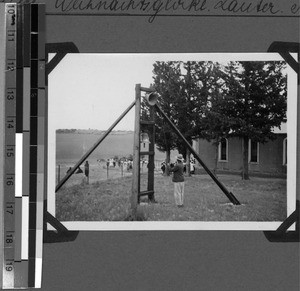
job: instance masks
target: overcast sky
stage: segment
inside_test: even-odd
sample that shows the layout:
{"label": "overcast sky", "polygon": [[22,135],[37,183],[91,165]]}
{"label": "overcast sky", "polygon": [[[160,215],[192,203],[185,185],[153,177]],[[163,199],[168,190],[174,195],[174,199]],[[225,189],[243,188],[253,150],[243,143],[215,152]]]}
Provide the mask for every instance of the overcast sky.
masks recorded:
{"label": "overcast sky", "polygon": [[[49,126],[52,130],[61,128],[92,129],[106,130],[134,100],[135,96],[135,85],[139,83],[144,87],[148,87],[152,82],[152,78],[153,62],[158,61],[178,60],[185,61],[210,60],[219,62],[233,60],[281,60],[278,54],[68,54],[49,75],[49,82],[48,86],[49,98],[48,110],[49,114]],[[124,130],[133,130],[134,116],[134,107],[115,129]]]}

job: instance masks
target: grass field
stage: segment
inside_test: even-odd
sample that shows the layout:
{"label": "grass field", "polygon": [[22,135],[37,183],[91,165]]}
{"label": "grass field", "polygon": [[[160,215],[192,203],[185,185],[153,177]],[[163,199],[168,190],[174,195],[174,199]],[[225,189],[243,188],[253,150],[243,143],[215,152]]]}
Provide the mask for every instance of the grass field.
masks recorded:
{"label": "grass field", "polygon": [[[148,221],[283,221],[286,217],[286,179],[253,178],[247,181],[241,180],[240,176],[226,175],[219,175],[220,179],[243,205],[234,206],[208,175],[197,175],[190,177],[186,177],[184,208],[177,208],[174,202],[173,191],[173,184],[170,177],[165,177],[156,172],[155,181],[155,198],[157,203],[151,204],[145,203],[142,199],[139,209]],[[126,177],[94,182],[88,185],[83,183],[62,188],[56,195],[56,217],[61,221],[122,221],[129,215],[129,199],[131,192],[131,175]],[[146,175],[144,173],[141,180],[142,188],[146,181]]]}

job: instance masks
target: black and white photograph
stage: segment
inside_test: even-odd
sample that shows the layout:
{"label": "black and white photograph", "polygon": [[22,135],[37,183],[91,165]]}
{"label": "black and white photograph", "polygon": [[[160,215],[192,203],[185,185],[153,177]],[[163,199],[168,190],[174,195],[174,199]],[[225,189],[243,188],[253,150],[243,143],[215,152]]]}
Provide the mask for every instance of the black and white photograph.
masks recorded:
{"label": "black and white photograph", "polygon": [[0,4],[0,169],[0,259],[2,263],[0,282],[2,289],[78,290],[197,291],[299,291],[300,159],[300,36],[299,32],[300,0],[24,0],[14,1],[2,0]]}
{"label": "black and white photograph", "polygon": [[48,78],[48,211],[70,230],[275,230],[295,209],[296,185],[296,163],[293,158],[296,152],[296,110],[297,75],[279,55],[274,53],[211,53],[207,54],[68,54],[51,73]]}

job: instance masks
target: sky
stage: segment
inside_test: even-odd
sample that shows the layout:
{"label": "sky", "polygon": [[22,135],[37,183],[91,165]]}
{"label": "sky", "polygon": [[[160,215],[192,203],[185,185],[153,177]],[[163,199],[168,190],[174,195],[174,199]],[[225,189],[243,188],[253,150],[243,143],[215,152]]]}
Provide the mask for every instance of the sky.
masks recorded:
{"label": "sky", "polygon": [[[49,76],[49,102],[55,110],[54,126],[56,129],[61,128],[95,129],[104,130],[110,127],[113,123],[135,99],[135,84],[141,83],[143,87],[148,87],[152,81],[152,60],[146,59],[137,61],[137,57],[131,55],[126,57],[119,55],[91,55],[73,54],[67,55]],[[134,114],[134,109],[132,109],[121,122],[116,129],[129,130],[133,130]]]}
{"label": "sky", "polygon": [[[115,121],[135,99],[135,85],[140,83],[142,87],[149,87],[152,82],[152,72],[155,61],[179,60],[184,61],[210,60],[224,62],[231,60],[281,60],[278,54],[230,54],[225,54],[68,54],[64,58],[49,75],[48,90],[48,101],[49,125],[52,130],[68,128],[107,130]],[[134,126],[134,107],[121,121],[115,130],[133,130]]]}

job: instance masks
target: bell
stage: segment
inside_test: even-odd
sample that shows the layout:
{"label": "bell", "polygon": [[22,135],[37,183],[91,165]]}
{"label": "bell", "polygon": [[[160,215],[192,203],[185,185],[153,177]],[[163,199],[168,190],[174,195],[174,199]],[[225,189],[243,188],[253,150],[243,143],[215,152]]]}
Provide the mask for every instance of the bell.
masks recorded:
{"label": "bell", "polygon": [[145,147],[146,142],[147,143],[149,144],[150,142],[148,133],[144,132],[142,132],[140,136],[140,140],[142,144],[143,143]]}
{"label": "bell", "polygon": [[152,92],[147,94],[146,95],[145,97],[147,101],[150,106],[154,106],[156,103],[158,98],[158,94],[156,92]]}

